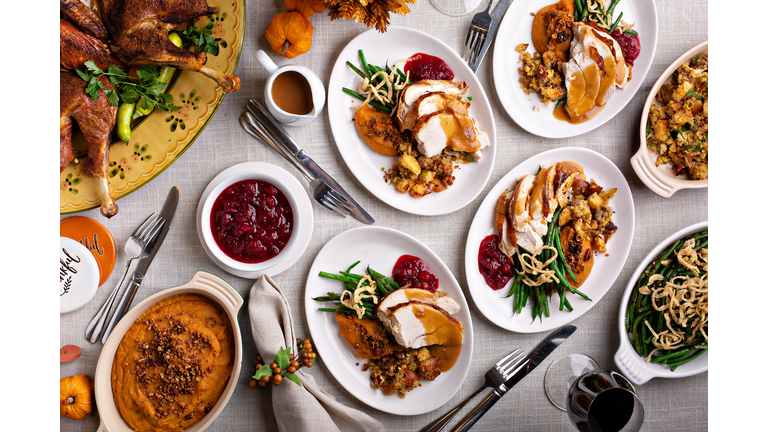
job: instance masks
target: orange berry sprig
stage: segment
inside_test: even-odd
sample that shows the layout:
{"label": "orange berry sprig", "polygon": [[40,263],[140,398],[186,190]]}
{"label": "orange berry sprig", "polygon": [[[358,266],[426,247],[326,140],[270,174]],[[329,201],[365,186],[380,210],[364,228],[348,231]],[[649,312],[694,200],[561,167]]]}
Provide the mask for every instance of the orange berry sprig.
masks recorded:
{"label": "orange berry sprig", "polygon": [[300,381],[296,373],[301,367],[312,367],[316,358],[316,354],[312,349],[311,341],[308,339],[296,339],[297,346],[301,348],[299,352],[298,357],[290,353],[290,348],[285,349],[281,347],[273,362],[269,365],[263,364],[263,360],[261,356],[257,354],[256,359],[258,365],[250,371],[254,378],[249,383],[250,388],[260,387],[264,387],[271,382],[275,386],[279,386],[282,382],[283,378],[287,378],[300,386],[302,386]]}

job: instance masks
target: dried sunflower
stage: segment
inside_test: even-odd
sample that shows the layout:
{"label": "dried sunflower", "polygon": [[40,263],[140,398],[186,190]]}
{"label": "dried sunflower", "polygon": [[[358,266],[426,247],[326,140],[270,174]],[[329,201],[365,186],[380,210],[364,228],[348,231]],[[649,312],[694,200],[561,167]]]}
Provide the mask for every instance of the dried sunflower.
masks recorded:
{"label": "dried sunflower", "polygon": [[347,20],[354,19],[356,22],[363,23],[368,27],[375,27],[378,31],[383,33],[387,31],[390,13],[395,13],[404,16],[410,12],[408,4],[414,4],[417,0],[323,0],[324,4],[329,10],[329,14],[332,20],[341,19]]}

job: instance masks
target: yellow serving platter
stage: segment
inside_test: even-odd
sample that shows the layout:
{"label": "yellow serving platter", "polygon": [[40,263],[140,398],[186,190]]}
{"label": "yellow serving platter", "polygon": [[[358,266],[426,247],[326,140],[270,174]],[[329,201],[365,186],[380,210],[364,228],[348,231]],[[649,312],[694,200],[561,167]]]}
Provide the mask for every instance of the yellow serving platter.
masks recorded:
{"label": "yellow serving platter", "polygon": [[[168,91],[174,98],[175,104],[181,106],[181,110],[170,112],[157,109],[132,130],[130,144],[119,141],[113,143],[109,156],[108,180],[115,199],[120,199],[141,187],[159,175],[182,155],[193,143],[214,116],[225,95],[224,91],[212,80],[199,73],[183,70]],[[214,21],[213,36],[220,39],[220,50],[218,56],[208,55],[206,66],[228,74],[234,74],[242,51],[245,21],[245,0],[209,0],[208,4],[219,9],[216,13],[208,17],[203,17],[195,24],[199,27],[205,27],[210,21]],[[98,180],[83,173],[85,157],[69,164],[60,174],[60,214],[74,213],[98,207],[101,203]]]}

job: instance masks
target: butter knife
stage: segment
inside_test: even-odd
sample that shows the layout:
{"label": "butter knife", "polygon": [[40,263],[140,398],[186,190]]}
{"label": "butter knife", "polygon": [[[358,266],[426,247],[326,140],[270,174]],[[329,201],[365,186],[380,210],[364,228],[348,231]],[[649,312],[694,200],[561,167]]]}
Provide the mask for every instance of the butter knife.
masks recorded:
{"label": "butter knife", "polygon": [[247,104],[247,108],[268,130],[280,143],[284,145],[284,150],[300,164],[315,178],[322,180],[330,187],[342,196],[348,209],[353,217],[361,222],[368,224],[374,223],[375,219],[358,203],[346,191],[339,183],[319,166],[277,122],[258,102],[251,99]]}
{"label": "butter knife", "polygon": [[474,63],[469,66],[475,73],[491,45],[501,22],[506,12],[512,1],[513,0],[501,0],[494,9],[491,15],[492,21],[480,52]]}
{"label": "butter knife", "polygon": [[534,369],[565,340],[577,330],[576,326],[572,325],[566,325],[556,330],[530,351],[515,373],[504,383],[494,390],[471,412],[460,422],[453,432],[464,432],[468,430],[512,387],[525,377]]}
{"label": "butter knife", "polygon": [[130,282],[119,303],[118,306],[109,323],[102,338],[102,343],[105,343],[115,326],[129,309],[137,291],[141,284],[148,268],[158,251],[168,233],[173,221],[178,204],[179,198],[179,189],[175,186],[171,188],[164,205],[159,215],[166,221],[158,234],[153,240],[149,252],[140,258]]}

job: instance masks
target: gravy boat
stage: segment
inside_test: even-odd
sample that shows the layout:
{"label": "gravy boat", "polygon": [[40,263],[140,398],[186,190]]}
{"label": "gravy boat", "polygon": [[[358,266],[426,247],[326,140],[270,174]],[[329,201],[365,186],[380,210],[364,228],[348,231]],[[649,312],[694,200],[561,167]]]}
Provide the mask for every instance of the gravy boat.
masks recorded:
{"label": "gravy boat", "polygon": [[[325,91],[323,83],[315,72],[306,67],[295,64],[278,67],[262,49],[256,52],[256,57],[259,62],[269,73],[265,88],[264,95],[267,108],[274,118],[283,124],[291,126],[298,126],[307,124],[316,118],[321,113],[325,103]],[[272,90],[273,84],[277,76],[288,71],[294,71],[302,75],[308,82],[311,92],[311,96],[313,104],[313,109],[309,114],[301,115],[288,112],[280,108],[275,102],[272,96]]]}

